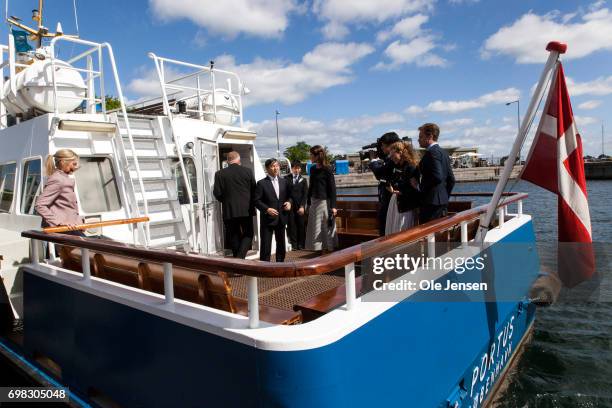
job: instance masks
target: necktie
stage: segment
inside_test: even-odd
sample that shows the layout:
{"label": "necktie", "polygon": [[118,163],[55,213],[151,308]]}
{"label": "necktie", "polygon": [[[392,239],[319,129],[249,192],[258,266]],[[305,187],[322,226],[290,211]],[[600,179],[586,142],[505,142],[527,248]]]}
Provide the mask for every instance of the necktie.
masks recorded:
{"label": "necktie", "polygon": [[273,177],[275,178],[271,178],[272,182],[274,189],[278,200],[279,196],[279,190],[278,177]]}

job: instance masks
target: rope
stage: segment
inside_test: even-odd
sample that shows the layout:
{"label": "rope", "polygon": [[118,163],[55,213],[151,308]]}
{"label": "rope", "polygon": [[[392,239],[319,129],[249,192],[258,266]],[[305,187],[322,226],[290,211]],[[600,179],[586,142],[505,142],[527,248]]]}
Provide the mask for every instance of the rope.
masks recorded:
{"label": "rope", "polygon": [[75,24],[78,38],[79,36],[80,38],[79,28],[77,11],[76,0],[73,0],[73,8],[74,12]]}

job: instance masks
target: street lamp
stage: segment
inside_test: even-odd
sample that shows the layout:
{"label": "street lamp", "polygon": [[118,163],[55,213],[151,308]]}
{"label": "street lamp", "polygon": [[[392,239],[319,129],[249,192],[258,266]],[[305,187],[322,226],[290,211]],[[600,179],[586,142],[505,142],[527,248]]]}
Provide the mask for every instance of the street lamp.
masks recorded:
{"label": "street lamp", "polygon": [[280,146],[279,139],[278,120],[278,115],[281,113],[277,110],[275,110],[275,117],[276,129],[277,147],[277,159],[280,160]]}
{"label": "street lamp", "polygon": [[[517,100],[509,102],[508,102],[504,105],[509,106],[515,103],[517,104],[517,136],[519,132],[520,134],[520,101],[518,98]],[[521,157],[522,145],[519,151],[519,165],[521,161]]]}

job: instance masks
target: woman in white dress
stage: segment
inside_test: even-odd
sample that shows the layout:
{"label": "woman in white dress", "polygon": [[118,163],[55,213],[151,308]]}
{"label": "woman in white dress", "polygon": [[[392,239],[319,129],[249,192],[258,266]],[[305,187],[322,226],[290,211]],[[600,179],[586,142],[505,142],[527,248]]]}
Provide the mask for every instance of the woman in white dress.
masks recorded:
{"label": "woman in white dress", "polygon": [[417,217],[416,211],[419,206],[419,195],[418,182],[420,175],[418,168],[418,158],[411,144],[401,141],[391,145],[389,156],[395,164],[392,177],[387,187],[388,191],[392,193],[392,197],[389,205],[389,209],[387,215],[385,233],[390,234],[408,229],[415,225],[415,221]]}

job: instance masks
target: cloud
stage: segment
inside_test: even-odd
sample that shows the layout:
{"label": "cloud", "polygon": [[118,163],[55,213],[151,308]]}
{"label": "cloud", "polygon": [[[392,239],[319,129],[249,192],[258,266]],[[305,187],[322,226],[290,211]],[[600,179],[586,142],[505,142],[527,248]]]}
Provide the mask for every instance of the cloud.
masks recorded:
{"label": "cloud", "polygon": [[448,113],[455,113],[473,109],[482,108],[495,104],[500,104],[515,100],[520,97],[520,91],[515,88],[508,88],[485,94],[473,99],[449,101],[439,100],[432,102],[423,108],[413,105],[405,110],[406,113],[417,114],[424,111]]}
{"label": "cloud", "polygon": [[393,37],[400,37],[406,39],[411,39],[421,34],[422,32],[422,25],[426,23],[429,19],[428,15],[421,14],[417,14],[402,19],[395,24],[391,29],[380,31],[377,35],[377,41],[382,42],[386,41]]}
{"label": "cloud", "polygon": [[329,37],[326,38],[338,39],[348,34],[348,25],[358,23],[381,23],[385,21],[421,11],[431,10],[436,0],[380,0],[376,1],[366,0],[351,0],[350,4],[343,0],[314,0],[312,9],[319,19],[325,22],[323,33]]}
{"label": "cloud", "polygon": [[571,96],[588,95],[592,95],[601,96],[605,95],[612,94],[612,75],[607,77],[601,77],[591,81],[581,82],[577,82],[572,79],[574,78],[566,77],[566,80],[569,90]]}
{"label": "cloud", "polygon": [[261,37],[279,37],[287,29],[289,13],[301,11],[295,0],[238,0],[226,1],[204,0],[148,0],[154,16],[163,21],[187,19],[213,33],[233,37],[241,33]]}
{"label": "cloud", "polygon": [[598,107],[602,104],[602,100],[590,100],[582,103],[577,106],[580,109],[585,110],[589,110],[594,109]]}
{"label": "cloud", "polygon": [[546,44],[552,39],[563,42],[568,43],[568,52],[564,55],[564,59],[572,59],[584,57],[599,50],[612,50],[612,14],[608,8],[601,8],[604,2],[598,2],[585,11],[579,10],[580,19],[576,22],[571,22],[577,16],[569,15],[561,16],[559,12],[552,12],[542,15],[535,14],[531,11],[521,17],[512,24],[501,28],[491,36],[485,40],[481,53],[484,59],[494,55],[507,55],[515,59],[517,63],[541,63],[547,59],[548,54],[545,50]]}
{"label": "cloud", "polygon": [[[281,146],[281,150],[300,141],[304,141],[311,145],[319,144],[327,146],[333,153],[341,153],[354,152],[360,150],[362,145],[374,142],[378,134],[374,135],[372,131],[378,126],[395,124],[404,121],[401,114],[387,112],[376,115],[365,115],[353,118],[340,118],[327,122],[298,117],[279,118],[279,131]],[[256,145],[262,157],[275,154],[276,150],[276,128],[274,120],[266,120],[258,123],[246,121],[245,126],[258,134]]]}
{"label": "cloud", "polygon": [[432,66],[443,67],[447,65],[447,61],[443,58],[431,52],[437,46],[432,36],[425,36],[416,38],[407,43],[403,43],[399,40],[394,41],[385,49],[384,53],[390,60],[390,62],[379,62],[375,67],[375,69],[391,70],[399,68],[401,65],[412,64],[423,67],[430,67]]}
{"label": "cloud", "polygon": [[[362,43],[322,43],[304,55],[300,62],[290,62],[278,60],[269,60],[257,58],[250,63],[238,64],[232,55],[222,55],[215,58],[215,66],[220,69],[237,73],[243,82],[250,89],[251,93],[243,98],[244,105],[251,105],[276,102],[291,104],[299,102],[311,95],[332,87],[348,83],[354,79],[350,67],[357,61],[374,51],[372,46]],[[134,79],[128,85],[129,90],[140,95],[160,95],[159,86],[155,72],[151,71],[140,78]]]}
{"label": "cloud", "polygon": [[447,65],[447,61],[443,58],[433,52],[436,48],[440,48],[446,51],[451,51],[454,46],[439,46],[437,42],[437,38],[427,30],[422,27],[430,19],[427,15],[419,13],[399,20],[394,26],[389,29],[378,32],[377,37],[377,42],[384,42],[393,38],[400,38],[387,46],[384,52],[389,61],[385,62],[379,62],[374,69],[391,70],[396,69],[403,65],[413,64],[423,67],[429,67],[434,66],[443,67]]}
{"label": "cloud", "polygon": [[579,128],[583,126],[587,126],[593,124],[600,123],[599,119],[593,117],[583,116],[574,115],[574,119],[576,124]]}

